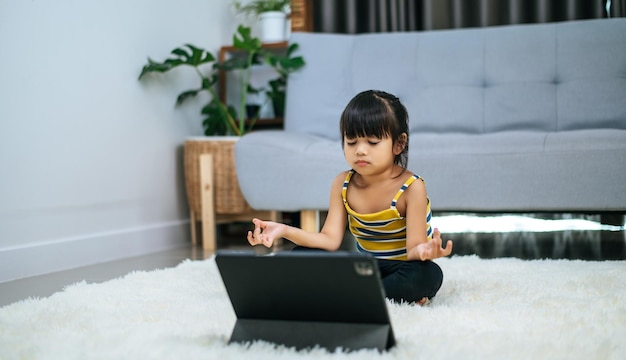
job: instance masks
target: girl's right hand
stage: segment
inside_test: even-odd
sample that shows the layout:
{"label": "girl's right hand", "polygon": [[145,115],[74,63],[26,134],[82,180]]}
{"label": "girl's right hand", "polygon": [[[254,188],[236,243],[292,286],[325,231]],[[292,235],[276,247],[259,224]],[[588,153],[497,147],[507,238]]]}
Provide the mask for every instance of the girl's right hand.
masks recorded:
{"label": "girl's right hand", "polygon": [[276,239],[281,237],[281,229],[287,225],[279,223],[268,221],[263,221],[259,219],[255,218],[252,221],[255,227],[253,231],[248,231],[247,238],[250,244],[254,246],[260,244],[270,248],[273,244]]}

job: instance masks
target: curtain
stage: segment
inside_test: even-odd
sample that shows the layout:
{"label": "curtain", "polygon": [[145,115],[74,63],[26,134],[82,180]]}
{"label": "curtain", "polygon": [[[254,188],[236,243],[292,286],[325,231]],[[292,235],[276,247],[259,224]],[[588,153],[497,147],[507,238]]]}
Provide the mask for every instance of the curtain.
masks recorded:
{"label": "curtain", "polygon": [[313,31],[332,33],[360,33],[410,31],[422,31],[440,29],[493,26],[500,25],[530,23],[541,23],[562,21],[626,16],[626,0],[312,0],[313,15]]}

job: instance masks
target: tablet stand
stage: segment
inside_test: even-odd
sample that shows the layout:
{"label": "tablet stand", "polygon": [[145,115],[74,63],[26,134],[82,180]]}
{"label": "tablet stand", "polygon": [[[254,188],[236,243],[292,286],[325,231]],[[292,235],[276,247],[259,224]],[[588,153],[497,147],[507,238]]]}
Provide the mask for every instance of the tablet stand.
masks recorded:
{"label": "tablet stand", "polygon": [[332,351],[338,348],[346,350],[355,350],[365,348],[375,348],[381,351],[391,348],[395,343],[392,329],[390,324],[350,323],[306,321],[295,321],[248,319],[238,319],[236,323],[229,343],[245,343],[260,340],[271,342],[289,347],[294,347],[298,350],[317,347],[325,348]]}

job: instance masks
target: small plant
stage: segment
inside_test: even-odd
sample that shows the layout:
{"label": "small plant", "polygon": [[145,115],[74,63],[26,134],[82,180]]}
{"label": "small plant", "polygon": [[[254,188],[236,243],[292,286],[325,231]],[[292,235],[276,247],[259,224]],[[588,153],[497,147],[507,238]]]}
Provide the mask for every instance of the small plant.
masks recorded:
{"label": "small plant", "polygon": [[234,0],[234,6],[237,12],[241,13],[247,16],[258,16],[265,12],[274,11],[278,11],[286,13],[290,10],[290,0],[256,0],[245,2],[238,0]]}

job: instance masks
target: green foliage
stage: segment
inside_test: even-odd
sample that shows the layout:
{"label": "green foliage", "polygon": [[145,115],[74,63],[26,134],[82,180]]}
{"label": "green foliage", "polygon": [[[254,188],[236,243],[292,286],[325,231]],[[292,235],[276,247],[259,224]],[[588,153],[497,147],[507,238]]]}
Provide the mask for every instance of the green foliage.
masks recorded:
{"label": "green foliage", "polygon": [[[288,75],[305,64],[302,57],[291,58],[291,53],[297,48],[297,44],[293,44],[288,48],[285,56],[264,50],[259,39],[251,36],[251,28],[240,25],[233,37],[233,47],[240,51],[245,56],[235,56],[221,63],[210,52],[190,44],[186,44],[171,51],[172,56],[160,63],[148,58],[148,63],[144,65],[138,79],[140,80],[152,73],[164,73],[182,66],[187,66],[194,69],[200,80],[200,87],[184,91],[178,95],[175,105],[179,106],[201,93],[205,92],[209,94],[211,100],[201,108],[202,122],[206,135],[235,135],[240,136],[251,130],[258,118],[258,114],[246,124],[246,106],[248,93],[266,92],[273,101],[283,101],[280,109],[284,109],[284,95]],[[239,109],[221,102],[216,90],[220,70],[227,71],[239,71],[241,75]],[[275,69],[279,77],[269,82],[269,88],[255,89],[250,84],[250,73],[252,66],[265,62]]]}
{"label": "green foliage", "polygon": [[273,11],[277,11],[286,12],[290,4],[290,0],[256,0],[250,1],[244,4],[242,1],[236,0],[234,2],[234,6],[237,12],[247,15],[259,16],[261,14],[265,12]]}
{"label": "green foliage", "polygon": [[[215,88],[218,81],[220,68],[230,71],[242,70],[248,73],[245,77],[249,79],[249,73],[251,61],[239,62],[234,60],[223,64],[218,63],[215,56],[208,51],[187,43],[182,47],[178,47],[171,51],[172,56],[160,63],[148,58],[148,63],[143,67],[139,76],[139,80],[152,73],[164,73],[181,66],[188,66],[194,69],[200,80],[200,87],[184,91],[176,98],[176,105],[180,106],[190,99],[195,98],[199,93],[207,92],[211,100],[200,110],[203,117],[202,123],[205,129],[205,135],[236,135],[241,136],[251,129],[252,125],[246,127],[244,113],[240,112],[241,116],[237,117],[237,111],[232,107],[221,102]],[[250,28],[240,26],[234,36],[235,46],[254,54],[260,47],[260,40],[250,37]],[[245,106],[246,91],[242,91],[241,103]],[[211,64],[208,70],[201,66]],[[248,88],[244,85],[243,89]]]}

